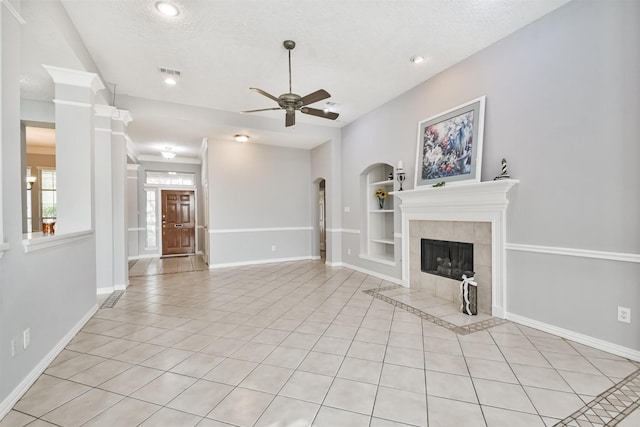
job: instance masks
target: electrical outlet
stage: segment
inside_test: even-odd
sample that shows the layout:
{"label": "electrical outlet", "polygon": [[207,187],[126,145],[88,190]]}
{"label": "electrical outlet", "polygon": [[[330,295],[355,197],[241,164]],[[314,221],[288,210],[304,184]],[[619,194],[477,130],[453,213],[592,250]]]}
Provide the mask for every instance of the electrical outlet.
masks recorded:
{"label": "electrical outlet", "polygon": [[350,211],[350,206],[345,206],[344,208],[344,212],[347,213],[351,212]]}
{"label": "electrical outlet", "polygon": [[15,339],[12,339],[10,344],[11,358],[15,357],[16,353],[16,343]]}
{"label": "electrical outlet", "polygon": [[347,255],[351,255],[351,249],[347,249]]}
{"label": "electrical outlet", "polygon": [[30,328],[28,328],[23,331],[23,349],[25,349],[25,351],[30,344]]}
{"label": "electrical outlet", "polygon": [[276,251],[276,245],[272,245],[271,249],[272,251]]}
{"label": "electrical outlet", "polygon": [[630,318],[631,314],[631,310],[630,308],[620,307],[619,305],[618,310],[618,316],[617,320],[621,322],[627,323],[631,322]]}

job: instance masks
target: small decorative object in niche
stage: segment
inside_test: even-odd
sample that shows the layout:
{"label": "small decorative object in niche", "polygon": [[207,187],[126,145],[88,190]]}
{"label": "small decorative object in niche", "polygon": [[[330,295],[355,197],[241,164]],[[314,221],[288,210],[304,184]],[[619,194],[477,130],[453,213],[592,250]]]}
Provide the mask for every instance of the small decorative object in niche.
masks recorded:
{"label": "small decorative object in niche", "polygon": [[44,219],[42,223],[42,233],[45,235],[53,235],[55,232],[55,221],[51,219]]}
{"label": "small decorative object in niche", "polygon": [[477,282],[475,282],[472,272],[468,272],[471,277],[469,277],[465,274],[462,275],[463,280],[460,285],[461,312],[468,315],[477,315]]}
{"label": "small decorative object in niche", "polygon": [[510,178],[510,175],[508,174],[507,167],[507,161],[504,157],[501,162],[501,175],[498,176],[493,179],[495,180],[506,179]]}
{"label": "small decorative object in niche", "polygon": [[389,173],[387,177],[388,182],[389,181],[393,180],[393,173]]}
{"label": "small decorative object in niche", "polygon": [[399,186],[399,191],[403,191],[403,183],[405,180],[405,173],[403,167],[403,163],[401,159],[398,163],[396,170],[396,178],[399,183],[400,187]]}
{"label": "small decorative object in niche", "polygon": [[384,189],[380,188],[375,191],[374,195],[378,200],[378,204],[380,209],[384,209],[384,202],[388,194]]}
{"label": "small decorative object in niche", "polygon": [[443,187],[445,186],[445,182],[443,180],[442,182],[436,183],[431,186],[433,187]]}
{"label": "small decorative object in niche", "polygon": [[483,96],[422,121],[418,124],[418,140],[416,164],[415,187],[430,185],[440,182],[480,181],[481,168],[485,97]]}

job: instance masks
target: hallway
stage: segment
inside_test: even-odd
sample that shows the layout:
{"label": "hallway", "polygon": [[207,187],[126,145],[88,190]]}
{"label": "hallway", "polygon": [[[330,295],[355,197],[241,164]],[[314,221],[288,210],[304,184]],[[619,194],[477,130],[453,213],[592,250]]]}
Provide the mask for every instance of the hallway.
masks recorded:
{"label": "hallway", "polygon": [[[634,410],[640,400],[640,365],[617,356],[510,322],[460,334],[408,311],[426,298],[407,289],[384,290],[394,284],[345,268],[330,268],[319,262],[293,262],[131,278],[130,286],[113,307],[100,309],[42,375],[2,422],[0,426],[180,426],[219,427],[223,426],[424,427],[603,425],[606,420],[623,427],[640,426],[640,410]],[[389,303],[371,295],[386,292]]]}
{"label": "hallway", "polygon": [[148,258],[143,258],[129,261],[129,277],[135,277],[175,273],[183,273],[193,271],[208,270],[208,266],[199,254],[181,256]]}

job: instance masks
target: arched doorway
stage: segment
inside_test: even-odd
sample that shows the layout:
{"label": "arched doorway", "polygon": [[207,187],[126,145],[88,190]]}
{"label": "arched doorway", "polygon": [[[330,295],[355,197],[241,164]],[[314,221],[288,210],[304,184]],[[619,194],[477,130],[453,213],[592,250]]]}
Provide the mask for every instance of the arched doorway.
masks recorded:
{"label": "arched doorway", "polygon": [[318,240],[319,244],[319,248],[320,258],[323,262],[326,261],[326,201],[325,180],[321,179],[318,184],[317,209],[318,209],[317,214],[318,222],[319,238]]}

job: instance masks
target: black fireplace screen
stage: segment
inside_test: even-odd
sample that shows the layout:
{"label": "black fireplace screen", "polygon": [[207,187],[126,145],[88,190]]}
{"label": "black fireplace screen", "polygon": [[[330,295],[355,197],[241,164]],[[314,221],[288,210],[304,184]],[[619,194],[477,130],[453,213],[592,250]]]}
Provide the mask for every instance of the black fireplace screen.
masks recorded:
{"label": "black fireplace screen", "polygon": [[469,277],[473,276],[473,244],[457,242],[426,239],[421,239],[421,271],[427,273],[433,274],[457,280],[462,280],[462,275],[465,274]]}

